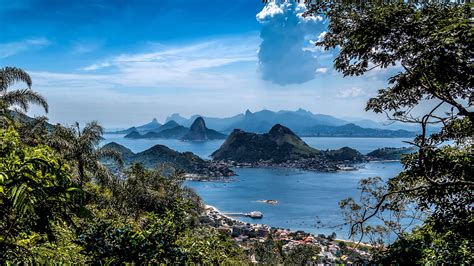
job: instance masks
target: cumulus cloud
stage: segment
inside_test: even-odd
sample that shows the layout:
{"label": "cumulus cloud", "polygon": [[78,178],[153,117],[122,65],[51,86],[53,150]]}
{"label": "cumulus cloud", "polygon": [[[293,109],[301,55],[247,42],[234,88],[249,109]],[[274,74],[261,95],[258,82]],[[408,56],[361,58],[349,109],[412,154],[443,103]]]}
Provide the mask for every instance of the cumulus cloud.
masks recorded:
{"label": "cumulus cloud", "polygon": [[327,73],[328,69],[329,68],[317,68],[316,71],[316,73],[320,73],[323,74]]}
{"label": "cumulus cloud", "polygon": [[352,88],[340,89],[336,95],[337,98],[353,98],[366,95],[366,94],[361,88],[357,87],[350,87]]}
{"label": "cumulus cloud", "polygon": [[282,85],[288,84],[303,83],[313,79],[315,77],[318,64],[316,55],[311,47],[312,39],[317,39],[325,28],[323,18],[319,16],[312,16],[304,17],[303,14],[306,10],[305,5],[296,3],[292,1],[280,1],[276,0],[268,3],[256,17],[262,26],[260,36],[262,40],[258,54],[259,62],[259,68],[263,79]]}

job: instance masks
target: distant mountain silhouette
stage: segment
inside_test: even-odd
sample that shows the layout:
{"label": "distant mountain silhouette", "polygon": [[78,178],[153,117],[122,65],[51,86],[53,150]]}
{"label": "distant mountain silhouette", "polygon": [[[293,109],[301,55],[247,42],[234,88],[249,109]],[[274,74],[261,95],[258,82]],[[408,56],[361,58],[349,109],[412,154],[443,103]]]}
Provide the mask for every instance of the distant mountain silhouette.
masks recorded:
{"label": "distant mountain silhouette", "polygon": [[206,127],[206,123],[202,117],[197,117],[193,123],[190,128],[185,127],[172,120],[169,121],[154,131],[150,131],[142,134],[135,129],[126,135],[125,134],[125,138],[138,139],[152,139],[156,138],[173,139],[179,139],[189,141],[203,141],[219,139],[225,139],[226,135]]}
{"label": "distant mountain silhouette", "polygon": [[311,136],[320,137],[413,137],[417,134],[415,132],[403,130],[391,130],[383,129],[367,128],[363,128],[352,123],[339,126],[333,126],[319,125],[307,128],[303,130],[299,135],[307,137]]}
{"label": "distant mountain silhouette", "polygon": [[183,136],[182,140],[191,141],[204,141],[218,139],[225,139],[226,135],[211,129],[208,129],[204,120],[202,117],[197,117],[191,126],[189,131]]}
{"label": "distant mountain silhouette", "polygon": [[[180,124],[184,127],[191,127],[195,120],[200,117],[205,121],[207,127],[223,133],[229,133],[237,128],[248,132],[261,133],[268,132],[277,123],[289,128],[298,135],[303,137],[308,136],[333,137],[411,137],[415,136],[417,129],[404,124],[392,124],[388,125],[367,119],[348,118],[351,122],[328,115],[320,114],[315,114],[301,108],[295,111],[280,111],[276,112],[268,110],[263,110],[256,112],[252,112],[248,109],[244,114],[240,114],[225,118],[219,118],[194,115],[189,118],[185,118],[176,113],[171,115],[166,119],[167,123],[161,127],[155,128],[149,124],[137,127],[133,127],[117,133],[127,134],[136,131],[145,136],[149,132],[158,133],[165,130],[161,128],[166,126],[170,129],[174,129],[172,125]],[[169,138],[182,138],[186,134],[180,134],[185,131],[182,128],[173,133],[167,131],[165,135]],[[146,138],[162,138],[162,136],[155,134],[148,134]],[[436,129],[429,130],[429,132],[437,131]]]}
{"label": "distant mountain silhouette", "polygon": [[[286,126],[295,131],[302,128],[312,125],[343,125],[347,123],[346,121],[327,115],[317,114],[313,114],[310,112],[299,108],[297,111],[281,111],[275,112],[268,110],[263,110],[253,113],[248,109],[244,114],[240,114],[226,118],[218,118],[201,116],[206,122],[207,126],[216,130],[223,132],[231,132],[236,128],[251,132],[260,133],[266,132],[275,124],[281,124]],[[178,114],[174,114],[167,118],[167,121],[174,120],[185,126],[190,126],[194,120],[199,116],[195,115],[188,119],[183,117]]]}
{"label": "distant mountain silhouette", "polygon": [[144,125],[135,127],[131,127],[127,129],[113,132],[109,132],[111,133],[118,134],[127,134],[131,133],[135,131],[139,133],[146,133],[152,131],[157,131],[162,125],[158,122],[156,118],[155,117],[152,121]]}

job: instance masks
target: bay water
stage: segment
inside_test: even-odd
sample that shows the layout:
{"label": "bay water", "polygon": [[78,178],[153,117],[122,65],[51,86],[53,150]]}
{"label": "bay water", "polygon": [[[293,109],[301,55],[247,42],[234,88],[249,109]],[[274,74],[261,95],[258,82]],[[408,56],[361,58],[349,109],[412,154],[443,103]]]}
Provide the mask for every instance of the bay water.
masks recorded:
{"label": "bay water", "polygon": [[[206,204],[214,206],[224,213],[246,213],[252,211],[261,211],[264,215],[262,219],[256,220],[244,217],[238,217],[239,220],[252,223],[261,223],[276,227],[300,230],[317,234],[330,234],[334,231],[339,238],[347,238],[348,228],[344,226],[339,226],[343,221],[338,204],[340,200],[349,197],[357,198],[360,194],[357,188],[359,179],[378,176],[384,179],[394,176],[402,170],[402,165],[398,162],[371,162],[358,165],[358,170],[333,172],[317,172],[284,168],[237,168],[233,170],[237,173],[234,182],[207,182],[187,181],[186,185],[194,189],[202,198]],[[129,148],[136,153],[147,149],[157,144],[164,145],[181,152],[190,151],[203,158],[208,159],[210,154],[221,146],[224,140],[219,140],[203,142],[186,142],[178,140],[158,139],[125,139],[121,134],[105,134],[102,144],[114,141]],[[320,150],[340,148],[346,146],[356,149],[365,154],[377,148],[390,147],[404,147],[409,139],[399,138],[335,138],[315,137],[302,139],[309,145]],[[269,199],[277,200],[279,204],[271,205],[260,201]]]}

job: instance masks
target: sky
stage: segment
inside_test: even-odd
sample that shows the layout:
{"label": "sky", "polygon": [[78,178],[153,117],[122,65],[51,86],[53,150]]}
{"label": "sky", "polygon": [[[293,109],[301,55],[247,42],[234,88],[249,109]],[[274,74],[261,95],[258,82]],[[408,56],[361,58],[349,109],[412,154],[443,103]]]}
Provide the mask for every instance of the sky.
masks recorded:
{"label": "sky", "polygon": [[[389,70],[375,69],[363,77],[344,77],[333,69],[332,62],[337,50],[324,51],[313,44],[325,34],[327,22],[323,17],[301,17],[305,9],[302,5],[274,2],[265,5],[259,0],[159,0],[126,1],[122,0],[16,0],[3,2],[0,11],[0,66],[15,66],[24,69],[32,76],[34,89],[46,97],[50,106],[48,116],[51,122],[70,124],[76,121],[83,123],[96,119],[106,127],[125,127],[147,122],[155,117],[162,122],[172,113],[179,113],[186,117],[196,114],[219,117],[225,117],[251,110],[294,110],[301,108],[314,112],[342,117],[358,117],[380,120],[384,117],[363,111],[366,101],[380,89],[386,87]],[[45,115],[39,108],[32,108],[29,115]]]}

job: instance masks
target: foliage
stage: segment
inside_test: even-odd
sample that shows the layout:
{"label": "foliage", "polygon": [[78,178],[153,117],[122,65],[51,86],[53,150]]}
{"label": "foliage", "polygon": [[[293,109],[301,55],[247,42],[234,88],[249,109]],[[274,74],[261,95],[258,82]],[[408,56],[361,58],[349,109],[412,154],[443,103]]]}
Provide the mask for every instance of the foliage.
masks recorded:
{"label": "foliage", "polygon": [[17,132],[10,127],[7,131],[0,128],[0,247],[3,251],[0,256],[0,260],[13,259],[20,257],[26,260],[32,260],[31,255],[28,249],[32,242],[39,243],[46,241],[56,242],[56,235],[53,229],[57,223],[71,223],[72,212],[74,211],[74,199],[79,191],[72,182],[67,166],[61,164],[57,154],[50,148],[45,146],[29,147],[22,144]]}
{"label": "foliage", "polygon": [[[380,236],[395,233],[399,238],[387,249],[380,249],[386,263],[402,262],[411,256],[399,256],[412,254],[413,262],[424,263],[472,263],[472,256],[463,256],[472,252],[473,190],[473,131],[474,114],[472,110],[473,100],[473,34],[470,13],[472,5],[442,4],[416,4],[400,2],[384,4],[324,4],[312,5],[307,15],[314,13],[323,13],[329,17],[328,33],[316,44],[330,50],[337,47],[338,53],[333,66],[346,76],[362,75],[376,68],[389,68],[389,73],[398,72],[389,78],[389,87],[379,90],[378,95],[368,101],[366,109],[386,114],[389,119],[419,124],[422,132],[411,143],[416,149],[416,153],[406,155],[402,162],[406,170],[385,182],[379,178],[369,178],[361,181],[361,200],[347,199],[341,202],[346,220],[351,226],[351,234],[374,238],[375,243],[384,244]],[[429,125],[440,125],[443,129],[438,133],[428,136],[427,131]],[[379,220],[378,226],[368,221],[373,217]],[[419,228],[410,233],[414,223],[421,224]],[[453,143],[447,147],[446,142]]]}
{"label": "foliage", "polygon": [[185,222],[186,214],[185,208],[181,207],[174,208],[174,211],[167,211],[161,215],[149,213],[139,224],[119,217],[107,218],[107,214],[100,215],[91,223],[86,224],[85,229],[79,237],[79,241],[85,248],[84,253],[91,257],[91,262],[106,263],[112,263],[116,264],[129,262],[142,263],[173,263],[178,262],[184,256],[177,242],[178,238],[183,234],[187,226]]}
{"label": "foliage", "polygon": [[[75,127],[51,126],[45,118],[30,118],[22,113],[6,110],[16,104],[26,110],[30,102],[35,102],[35,98],[30,98],[15,94],[8,94],[5,89],[17,82],[25,82],[29,91],[32,83],[28,74],[19,68],[0,68],[0,98],[2,126],[0,135],[0,263],[48,263],[52,261],[62,263],[163,263],[217,263],[241,261],[241,250],[231,242],[230,238],[204,227],[199,227],[198,217],[202,212],[201,200],[194,191],[183,186],[183,174],[172,169],[146,169],[140,165],[133,165],[129,170],[121,171],[122,157],[115,151],[98,147],[104,129],[96,122],[90,122],[82,130],[76,122]],[[119,165],[116,176],[100,162],[106,157]],[[15,101],[5,97],[18,96]],[[31,90],[30,95],[36,94]]]}
{"label": "foliage", "polygon": [[284,263],[286,265],[310,265],[319,262],[319,255],[321,250],[319,246],[300,244],[302,245],[298,245],[290,250],[285,254]]}
{"label": "foliage", "polygon": [[[469,239],[459,237],[457,232],[450,230],[438,230],[430,219],[422,226],[417,228],[410,234],[404,234],[394,243],[390,245],[388,250],[380,255],[379,261],[388,263],[396,260],[402,264],[420,264],[424,265],[433,263],[438,264],[449,264],[454,261],[464,264],[468,264],[474,260],[474,256],[472,250],[472,246]],[[472,228],[474,224],[472,220],[466,225]]]}
{"label": "foliage", "polygon": [[60,152],[65,159],[76,166],[76,175],[78,178],[78,183],[82,186],[93,177],[103,184],[107,184],[111,182],[113,178],[110,172],[99,160],[103,158],[109,158],[121,165],[123,164],[120,154],[115,151],[107,149],[99,149],[99,143],[102,137],[103,129],[96,121],[88,123],[82,130],[77,122],[74,127],[64,127],[59,125],[55,127],[53,132],[49,139],[49,144]]}
{"label": "foliage", "polygon": [[107,201],[109,205],[117,210],[120,214],[131,217],[137,220],[141,214],[149,212],[163,213],[174,208],[177,202],[188,207],[188,211],[192,218],[190,223],[195,223],[194,218],[203,211],[201,200],[197,194],[192,190],[183,186],[184,179],[181,173],[177,172],[170,168],[167,174],[164,168],[158,169],[146,169],[140,164],[134,164],[125,171],[126,180],[116,180],[110,188],[111,197],[107,199],[103,199],[104,191],[96,191],[96,201]]}
{"label": "foliage", "polygon": [[192,264],[194,263],[206,265],[237,264],[242,263],[247,260],[241,249],[226,235],[215,231],[215,229],[207,227],[200,227],[190,231],[186,234],[178,241],[184,252],[186,259],[185,264]]}
{"label": "foliage", "polygon": [[[30,104],[37,104],[44,108],[45,111],[48,112],[48,105],[46,99],[42,96],[36,92],[31,89],[32,83],[31,77],[23,70],[18,68],[12,67],[5,67],[0,69],[0,111],[2,114],[1,118],[8,116],[9,112],[6,111],[12,107],[19,107],[21,111],[28,111]],[[7,90],[13,85],[19,82],[23,83],[27,85],[27,89]],[[3,118],[2,123],[6,121]]]}

